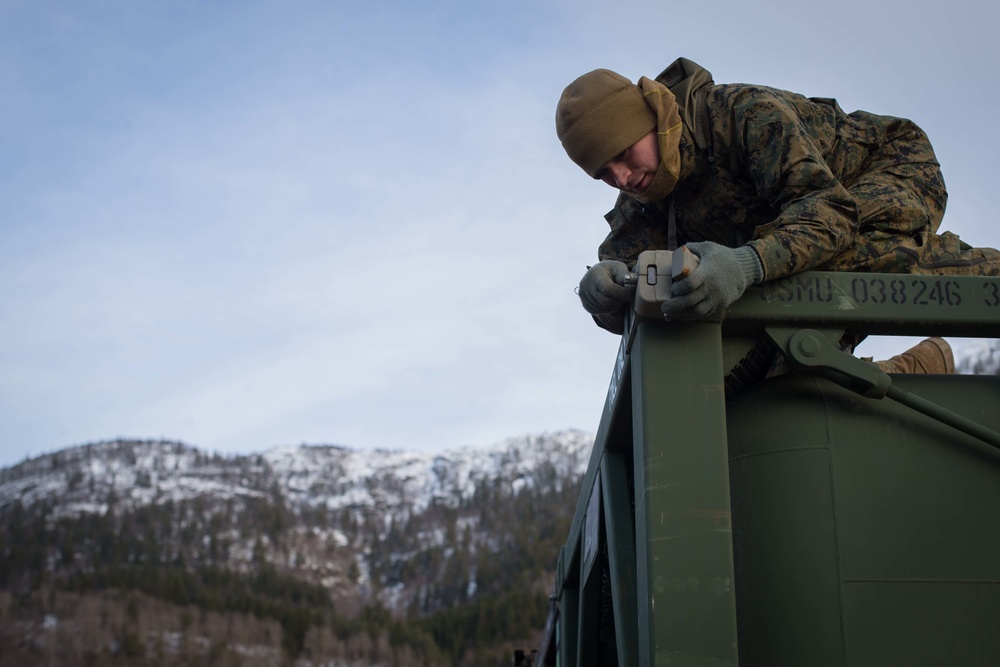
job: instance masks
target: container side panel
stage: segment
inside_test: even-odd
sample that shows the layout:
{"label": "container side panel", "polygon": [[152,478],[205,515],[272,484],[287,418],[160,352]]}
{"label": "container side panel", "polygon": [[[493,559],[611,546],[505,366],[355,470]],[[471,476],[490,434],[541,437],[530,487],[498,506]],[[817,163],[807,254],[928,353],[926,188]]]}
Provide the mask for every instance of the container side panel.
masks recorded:
{"label": "container side panel", "polygon": [[[853,396],[830,392],[826,399],[837,411],[851,414],[851,419],[831,420],[831,436],[837,444],[835,459],[843,578],[850,580],[1000,580],[1000,451],[926,416],[890,401],[859,401]],[[897,376],[894,380],[908,390],[995,429],[1000,421],[1000,377]],[[992,608],[993,615],[1000,621],[1000,608]]]}
{"label": "container side panel", "polygon": [[1000,633],[996,630],[1000,615],[1000,583],[987,584],[885,583],[856,583],[845,585],[844,595],[848,641],[848,663],[853,667],[883,667],[887,665],[905,665],[909,667],[940,667],[944,665],[990,667],[1000,664]]}
{"label": "container side panel", "polygon": [[[1000,607],[1000,450],[890,400],[865,399],[823,380],[792,374],[762,382],[730,400],[728,417],[741,660],[747,666],[816,665],[1000,665],[1000,646],[995,629]],[[914,375],[893,377],[900,387],[994,429],[1000,426],[1000,377]]]}
{"label": "container side panel", "polygon": [[741,664],[752,667],[830,667],[843,665],[843,640],[840,614],[841,608],[836,550],[835,521],[829,454],[825,449],[805,449],[736,459],[731,463],[737,588],[740,629]]}

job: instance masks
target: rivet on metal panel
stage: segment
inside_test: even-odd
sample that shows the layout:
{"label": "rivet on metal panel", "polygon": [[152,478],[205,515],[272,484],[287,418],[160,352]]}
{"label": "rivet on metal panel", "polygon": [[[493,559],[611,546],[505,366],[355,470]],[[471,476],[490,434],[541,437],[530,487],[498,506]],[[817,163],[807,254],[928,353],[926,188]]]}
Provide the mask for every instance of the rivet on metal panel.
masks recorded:
{"label": "rivet on metal panel", "polygon": [[814,357],[821,351],[821,344],[813,335],[807,335],[800,338],[798,342],[799,351],[807,357]]}

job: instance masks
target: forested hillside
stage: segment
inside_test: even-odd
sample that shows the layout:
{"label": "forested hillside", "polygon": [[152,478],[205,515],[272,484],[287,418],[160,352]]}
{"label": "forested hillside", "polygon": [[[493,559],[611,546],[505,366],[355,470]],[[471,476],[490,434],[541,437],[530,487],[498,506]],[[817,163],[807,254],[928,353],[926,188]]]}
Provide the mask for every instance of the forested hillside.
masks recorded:
{"label": "forested hillside", "polygon": [[44,656],[55,664],[217,665],[507,665],[514,647],[533,647],[545,618],[556,556],[567,531],[592,438],[576,431],[507,441],[492,448],[427,456],[396,452],[366,454],[337,447],[288,448],[250,457],[220,457],[178,443],[119,441],[75,448],[29,461],[0,472],[0,652],[5,664],[27,664]]}

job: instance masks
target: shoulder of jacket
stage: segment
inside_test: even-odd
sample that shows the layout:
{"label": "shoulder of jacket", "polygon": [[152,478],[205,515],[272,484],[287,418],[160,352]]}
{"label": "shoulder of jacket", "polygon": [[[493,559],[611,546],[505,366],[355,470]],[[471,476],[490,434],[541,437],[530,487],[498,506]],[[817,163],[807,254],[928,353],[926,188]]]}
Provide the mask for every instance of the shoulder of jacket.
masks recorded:
{"label": "shoulder of jacket", "polygon": [[705,85],[714,83],[711,72],[693,61],[680,56],[657,76],[656,80],[670,88],[686,83],[687,87],[694,89]]}
{"label": "shoulder of jacket", "polygon": [[689,59],[681,57],[676,60],[657,76],[656,80],[666,86],[675,95],[681,120],[691,133],[698,148],[703,151],[711,152],[711,133],[707,102],[709,91],[714,85],[711,72]]}

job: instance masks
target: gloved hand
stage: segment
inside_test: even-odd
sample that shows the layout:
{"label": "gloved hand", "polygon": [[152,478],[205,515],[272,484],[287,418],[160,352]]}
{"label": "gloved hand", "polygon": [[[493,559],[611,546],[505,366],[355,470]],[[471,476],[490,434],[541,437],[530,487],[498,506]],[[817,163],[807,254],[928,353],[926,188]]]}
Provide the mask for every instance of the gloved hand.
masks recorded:
{"label": "gloved hand", "polygon": [[748,286],[760,282],[763,278],[763,269],[757,254],[751,246],[732,248],[711,242],[687,243],[687,248],[700,258],[699,264],[687,277],[671,284],[671,297],[660,306],[665,319],[692,320],[719,316],[730,305],[741,296]]}
{"label": "gloved hand", "polygon": [[631,302],[633,296],[633,291],[624,286],[625,279],[629,272],[628,268],[623,262],[615,260],[603,260],[588,269],[579,284],[578,293],[584,308],[593,315],[615,312],[623,303]]}

